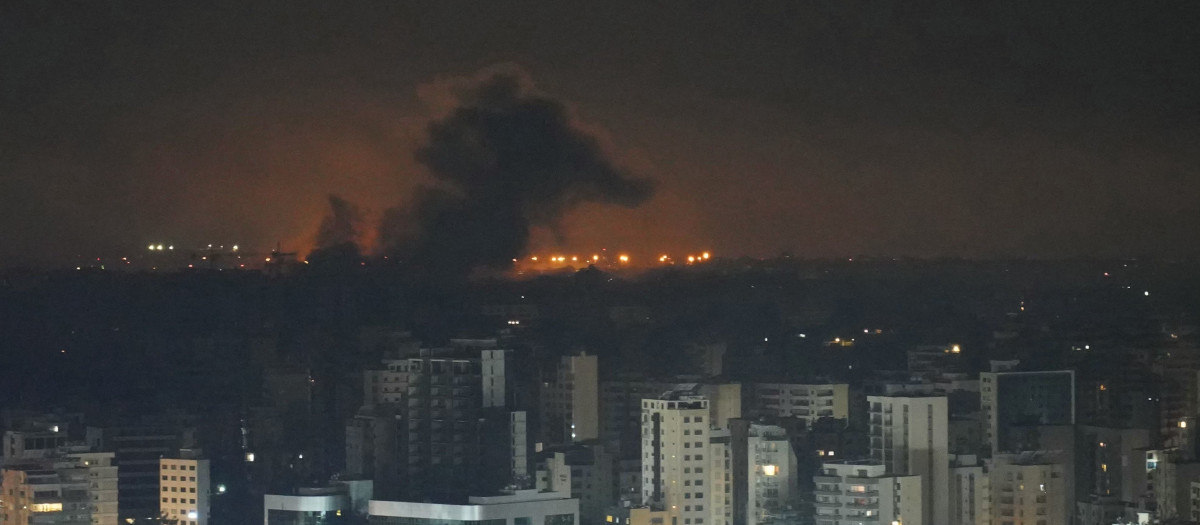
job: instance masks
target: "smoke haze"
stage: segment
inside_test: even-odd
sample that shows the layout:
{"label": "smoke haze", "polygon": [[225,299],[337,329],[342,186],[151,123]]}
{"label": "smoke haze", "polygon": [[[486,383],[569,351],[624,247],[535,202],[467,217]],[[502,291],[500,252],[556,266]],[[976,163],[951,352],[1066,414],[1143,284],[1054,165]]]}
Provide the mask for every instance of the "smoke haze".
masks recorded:
{"label": "smoke haze", "polygon": [[545,228],[563,238],[560,227],[567,212],[585,203],[598,203],[633,208],[648,200],[653,192],[650,180],[629,176],[606,155],[595,138],[580,127],[562,102],[536,92],[526,76],[517,71],[486,72],[476,83],[454,89],[458,105],[448,115],[428,125],[428,141],[416,151],[417,162],[426,167],[434,182],[419,189],[411,207],[388,210],[379,236],[383,249],[414,265],[452,275],[465,275],[478,268],[502,269],[526,252],[532,228]]}

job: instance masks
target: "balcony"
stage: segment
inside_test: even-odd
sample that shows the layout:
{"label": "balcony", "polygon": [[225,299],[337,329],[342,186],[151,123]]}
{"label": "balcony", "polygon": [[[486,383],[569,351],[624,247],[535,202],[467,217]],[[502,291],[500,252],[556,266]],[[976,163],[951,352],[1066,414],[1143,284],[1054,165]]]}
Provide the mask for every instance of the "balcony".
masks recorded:
{"label": "balcony", "polygon": [[866,510],[879,508],[879,502],[860,503],[856,503],[850,502],[844,505],[845,508],[850,509],[862,509]]}
{"label": "balcony", "polygon": [[816,508],[834,509],[838,509],[842,508],[841,502],[831,502],[815,501],[814,504]]}
{"label": "balcony", "polygon": [[841,496],[843,491],[835,490],[824,490],[818,489],[813,491],[815,495],[832,496]]}
{"label": "balcony", "polygon": [[842,478],[839,476],[834,476],[814,475],[813,479],[815,483],[822,483],[839,484],[842,482]]}
{"label": "balcony", "polygon": [[863,491],[854,491],[848,490],[843,493],[847,496],[858,497],[877,497],[879,494],[878,490],[871,489]]}

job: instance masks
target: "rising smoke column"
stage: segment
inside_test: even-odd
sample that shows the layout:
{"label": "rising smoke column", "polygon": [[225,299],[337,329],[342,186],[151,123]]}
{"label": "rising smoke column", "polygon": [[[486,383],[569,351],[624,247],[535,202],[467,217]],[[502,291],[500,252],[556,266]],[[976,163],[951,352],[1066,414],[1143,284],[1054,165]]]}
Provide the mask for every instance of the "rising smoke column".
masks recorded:
{"label": "rising smoke column", "polygon": [[308,255],[308,260],[317,263],[333,262],[335,261],[355,263],[361,258],[360,238],[362,232],[363,214],[357,206],[337,195],[329,194],[328,199],[330,208],[327,215],[323,218],[316,235],[314,251]]}
{"label": "rising smoke column", "polygon": [[447,116],[428,125],[428,142],[416,152],[416,159],[427,168],[436,182],[420,189],[411,208],[389,210],[380,233],[383,247],[418,268],[462,277],[479,268],[503,269],[524,253],[532,227],[546,227],[556,232],[564,214],[580,203],[599,202],[634,208],[652,195],[652,185],[648,180],[631,177],[613,164],[592,136],[580,129],[563,103],[538,93],[517,73],[495,73],[460,93],[457,107]]}

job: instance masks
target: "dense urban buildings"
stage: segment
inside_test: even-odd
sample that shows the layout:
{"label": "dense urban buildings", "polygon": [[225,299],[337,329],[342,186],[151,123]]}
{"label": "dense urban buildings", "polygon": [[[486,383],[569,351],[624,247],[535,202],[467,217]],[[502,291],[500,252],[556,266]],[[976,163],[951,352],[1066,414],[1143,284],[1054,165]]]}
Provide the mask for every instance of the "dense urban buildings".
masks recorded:
{"label": "dense urban buildings", "polygon": [[[858,287],[861,276],[827,277],[798,265],[779,276],[726,269],[641,281],[587,274],[510,284],[496,296],[520,298],[522,317],[515,310],[479,316],[479,305],[463,299],[465,316],[440,328],[384,322],[329,329],[259,325],[242,335],[212,334],[174,341],[147,337],[165,364],[156,369],[104,369],[126,385],[153,384],[179,370],[210,385],[203,396],[179,389],[112,391],[121,404],[40,392],[53,405],[32,399],[0,407],[4,430],[0,519],[5,523],[149,523],[160,518],[188,525],[265,520],[265,524],[328,523],[422,523],[426,520],[503,520],[519,525],[817,525],[913,523],[959,525],[1109,525],[1187,523],[1199,507],[1194,491],[1200,481],[1194,377],[1200,377],[1200,357],[1188,326],[1141,323],[1124,328],[1133,339],[1080,325],[1059,333],[1052,322],[1075,306],[1039,313],[1029,299],[1010,302],[1001,283],[971,303],[971,313],[949,333],[940,317],[909,320],[915,335],[902,339],[880,320],[837,321],[830,309]],[[759,294],[763,282],[780,282],[768,295],[778,314],[769,322],[731,306],[735,320],[679,308],[682,303],[631,287],[679,286],[717,308],[743,293]],[[555,299],[575,285],[604,292],[586,299]],[[781,300],[781,286],[813,295],[808,304]],[[736,291],[710,296],[727,280],[740,283]],[[87,341],[128,336],[110,328]],[[670,322],[700,328],[666,332]],[[476,303],[494,303],[483,291]],[[912,314],[901,308],[887,318]]]}

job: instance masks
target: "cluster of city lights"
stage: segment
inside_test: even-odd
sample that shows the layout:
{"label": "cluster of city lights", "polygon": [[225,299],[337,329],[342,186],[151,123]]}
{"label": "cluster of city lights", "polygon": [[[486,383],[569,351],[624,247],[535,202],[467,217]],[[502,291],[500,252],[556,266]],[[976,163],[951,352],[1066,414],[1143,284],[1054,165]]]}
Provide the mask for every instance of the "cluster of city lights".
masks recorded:
{"label": "cluster of city lights", "polygon": [[[557,255],[543,257],[536,255],[530,255],[528,259],[531,262],[568,263],[587,262],[593,264],[609,259],[598,254],[594,254],[589,257],[576,255]],[[695,264],[707,261],[712,258],[711,252],[706,251],[696,254],[688,254],[681,260],[687,264]],[[668,265],[676,264],[676,259],[667,254],[662,254],[657,259],[657,263]],[[633,259],[629,254],[620,254],[615,257],[615,261],[621,264],[630,264]],[[512,262],[520,262],[517,258]]]}
{"label": "cluster of city lights", "polygon": [[[148,251],[154,251],[173,250],[176,248],[172,245],[156,244],[152,243],[147,246]],[[239,245],[236,244],[231,246],[231,251],[236,252],[239,250]],[[212,250],[214,245],[209,243],[205,249]],[[226,246],[221,245],[217,248],[223,250]]]}

